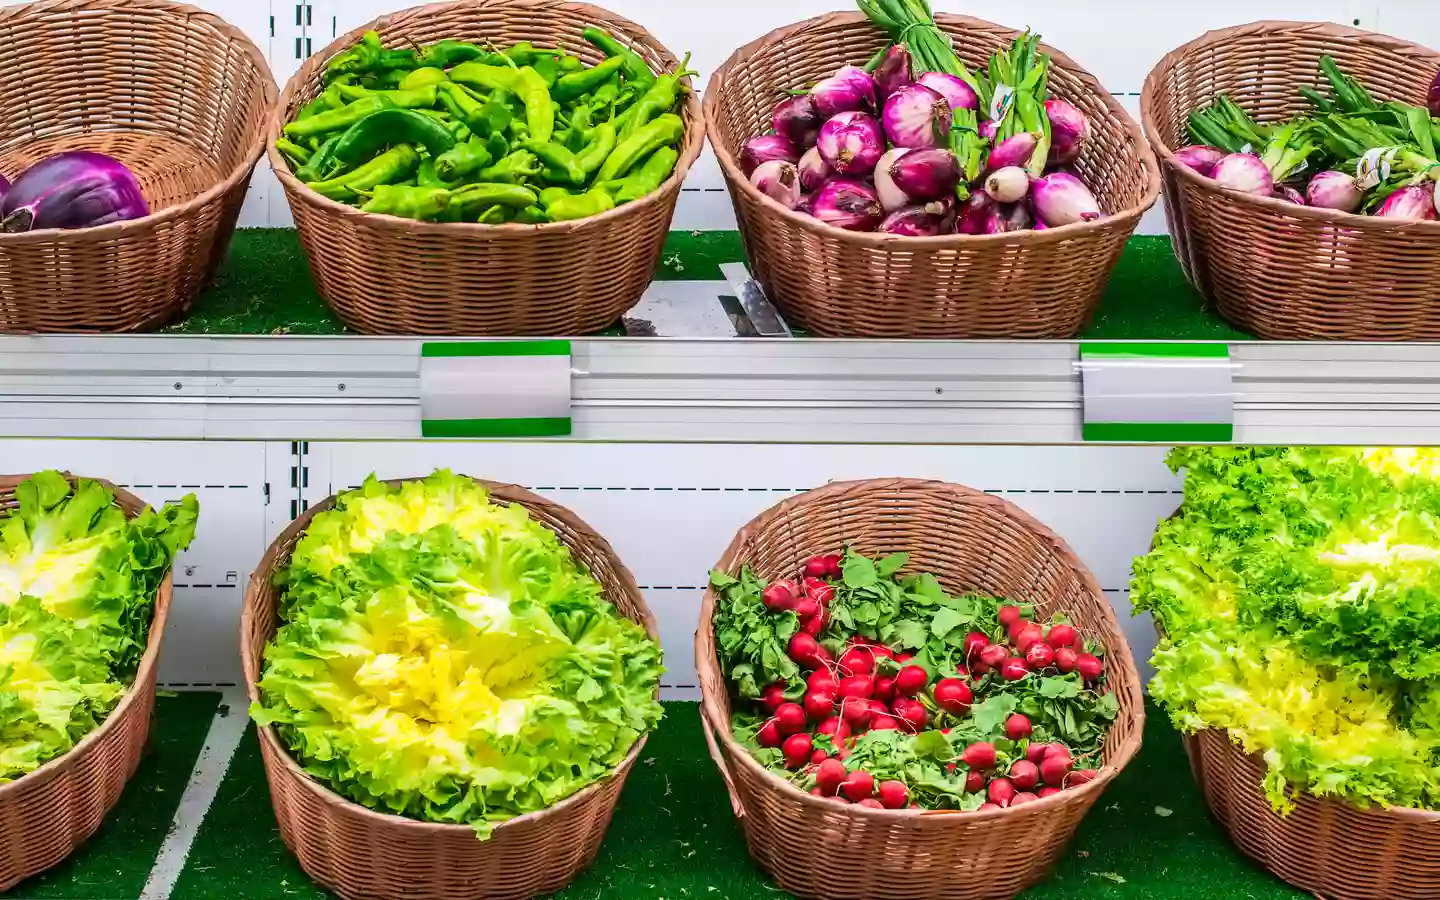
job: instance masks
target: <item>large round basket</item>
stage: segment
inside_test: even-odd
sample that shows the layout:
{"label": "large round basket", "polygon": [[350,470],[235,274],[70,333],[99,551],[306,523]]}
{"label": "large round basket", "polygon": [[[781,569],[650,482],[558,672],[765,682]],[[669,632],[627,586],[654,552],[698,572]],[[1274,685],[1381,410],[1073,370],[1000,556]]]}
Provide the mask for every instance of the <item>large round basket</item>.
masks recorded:
{"label": "large round basket", "polygon": [[1104,744],[1099,778],[1083,786],[1020,807],[981,813],[870,810],[811,796],[760,766],[731,735],[731,695],[719,666],[712,624],[715,596],[706,593],[696,637],[696,663],[702,691],[702,721],[754,859],[787,891],[804,898],[831,900],[1002,900],[1045,878],[1090,807],[1140,747],[1144,715],[1138,674],[1115,615],[1095,579],[1060,538],[1008,501],[957,485],[903,478],[833,484],[793,497],[764,512],[740,531],[715,568],[732,573],[747,565],[766,581],[795,572],[807,557],[849,546],[870,555],[910,552],[906,571],[933,573],[949,592],[978,591],[1035,604],[1041,618],[1063,610],[1088,639],[1104,644],[1111,687],[1121,711]]}
{"label": "large round basket", "polygon": [[[495,826],[490,838],[482,843],[469,825],[435,824],[373,811],[341,797],[310,778],[268,726],[259,730],[261,750],[282,839],[311,877],[346,900],[522,900],[558,891],[595,859],[628,774],[646,741],[643,736],[611,775],[543,811],[524,815]],[[604,595],[622,615],[642,625],[658,641],[657,625],[632,576],[605,539],[567,509],[516,486],[482,481],[494,502],[522,505],[532,518],[554,531],[580,564],[603,586]],[[246,590],[241,625],[241,655],[249,696],[256,703],[265,647],[277,631],[280,591],[273,585],[276,572],[284,568],[313,516],[334,506],[334,495],[301,516],[275,540],[262,559]]]}
{"label": "large round basket", "polygon": [[1227,321],[1264,339],[1429,340],[1440,338],[1440,307],[1434,303],[1440,275],[1440,223],[1376,218],[1314,208],[1229,191],[1175,161],[1174,151],[1186,143],[1187,115],[1224,92],[1260,121],[1281,120],[1308,109],[1297,88],[1321,82],[1318,61],[1328,53],[1346,73],[1360,79],[1377,98],[1424,104],[1427,87],[1440,62],[1439,54],[1403,40],[1328,23],[1261,22],[1209,33],[1167,55],[1146,78],[1141,103],[1145,134],[1162,162],[1166,210],[1176,255],[1190,280]]}
{"label": "large round basket", "polygon": [[[168,572],[158,587],[146,646],[131,686],[104,722],[63,755],[0,788],[0,893],[58,864],[97,831],[107,813],[113,808],[145,752],[155,700],[156,667],[172,593],[172,577]],[[15,488],[30,476],[0,476],[0,514],[16,507]],[[147,506],[131,493],[95,478],[114,493],[117,505],[132,519]]]}
{"label": "large round basket", "polygon": [[264,129],[278,91],[262,53],[244,34],[215,15],[165,0],[43,0],[25,5],[0,8],[0,173],[13,181],[26,167],[57,152],[87,150],[115,156],[136,173],[152,213],[142,219],[77,230],[52,229],[0,235],[0,332],[151,330],[181,315],[210,280],[225,253],[264,142]]}
{"label": "large round basket", "polygon": [[[1041,45],[1052,57],[1050,92],[1076,105],[1089,118],[1091,133],[1076,167],[1109,216],[1096,222],[1005,235],[910,238],[843,231],[769,200],[745,178],[737,160],[746,139],[770,130],[771,109],[792,90],[807,88],[846,64],[861,64],[883,46],[884,36],[861,12],[828,14],[780,29],[736,51],[707,85],[704,108],[708,132],[725,175],[754,274],[788,319],[819,336],[867,338],[1070,338],[1076,336],[1097,306],[1116,262],[1143,214],[1159,196],[1157,168],[1137,125],[1095,78],[1064,55]],[[1018,35],[1011,29],[963,16],[937,15],[937,21],[954,39],[956,54],[974,68]]]}
{"label": "large round basket", "polygon": [[703,147],[704,135],[699,99],[689,90],[682,111],[686,132],[677,169],[658,191],[591,219],[534,226],[425,223],[371,213],[325,198],[296,179],[273,144],[284,124],[323,89],[322,77],[327,60],[356,44],[367,30],[377,30],[387,46],[407,47],[448,39],[488,42],[501,47],[524,40],[539,46],[561,46],[591,66],[605,57],[581,37],[586,26],[601,26],[644,58],[654,71],[675,71],[677,58],[639,25],[595,6],[554,0],[462,0],[408,9],[382,17],[342,37],[312,57],[287,84],[271,127],[270,159],[284,187],[320,294],[348,327],[365,333],[528,336],[581,335],[612,325],[641,298],[657,269],[684,178]]}

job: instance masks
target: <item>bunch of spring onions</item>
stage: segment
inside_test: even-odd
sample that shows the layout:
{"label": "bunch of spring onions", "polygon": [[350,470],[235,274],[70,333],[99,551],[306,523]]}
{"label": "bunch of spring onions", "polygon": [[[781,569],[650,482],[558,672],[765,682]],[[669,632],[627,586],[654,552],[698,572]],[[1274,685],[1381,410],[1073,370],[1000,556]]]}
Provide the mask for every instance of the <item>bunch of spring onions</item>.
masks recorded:
{"label": "bunch of spring onions", "polygon": [[1210,106],[1191,112],[1187,130],[1192,143],[1175,153],[1178,162],[1232,190],[1285,200],[1296,204],[1389,218],[1436,220],[1435,182],[1440,179],[1440,117],[1440,75],[1436,81],[1430,109],[1396,101],[1378,102],[1359,81],[1343,73],[1328,55],[1318,65],[1330,93],[1304,85],[1298,91],[1312,108],[1307,113],[1284,122],[1258,123],[1228,97],[1220,94]]}

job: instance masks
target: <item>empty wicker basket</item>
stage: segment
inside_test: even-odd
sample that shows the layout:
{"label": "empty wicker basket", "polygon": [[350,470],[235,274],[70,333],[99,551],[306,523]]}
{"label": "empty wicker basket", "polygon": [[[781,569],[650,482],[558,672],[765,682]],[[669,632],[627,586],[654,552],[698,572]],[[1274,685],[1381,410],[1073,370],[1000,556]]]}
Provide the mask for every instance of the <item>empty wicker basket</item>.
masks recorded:
{"label": "empty wicker basket", "polygon": [[[628,774],[645,743],[643,736],[612,774],[547,809],[502,822],[483,843],[469,825],[437,824],[376,812],[342,798],[307,775],[269,726],[259,729],[261,749],[281,837],[310,877],[347,900],[523,900],[560,890],[595,859]],[[626,617],[643,625],[652,638],[659,640],[655,622],[631,574],[604,539],[567,509],[516,486],[483,482],[495,502],[520,504],[536,520],[556,532],[578,561],[601,583],[606,598]],[[280,594],[273,582],[314,516],[334,506],[334,495],[301,516],[275,540],[262,559],[246,590],[241,625],[241,655],[249,696],[256,702],[264,649],[277,630]]]}
{"label": "empty wicker basket", "polygon": [[1111,687],[1121,710],[1106,740],[1099,777],[1087,785],[1016,808],[982,813],[869,810],[812,796],[760,766],[731,735],[731,694],[718,664],[712,621],[716,598],[707,591],[696,637],[696,663],[703,695],[702,716],[714,759],[723,774],[754,859],[787,891],[806,898],[830,900],[1001,900],[1045,878],[1084,816],[1140,745],[1144,718],[1139,677],[1113,611],[1094,578],[1060,538],[1008,501],[957,485],[904,479],[836,483],[793,497],[763,513],[741,529],[715,568],[733,573],[748,565],[766,581],[795,572],[807,557],[850,545],[869,555],[910,552],[909,571],[934,573],[948,591],[977,590],[1036,604],[1042,617],[1063,609],[1086,636],[1105,645]]}
{"label": "empty wicker basket", "polygon": [[1345,72],[1361,80],[1376,97],[1424,104],[1427,88],[1440,60],[1440,54],[1403,40],[1343,26],[1310,22],[1260,22],[1211,32],[1167,55],[1147,77],[1142,96],[1142,117],[1147,138],[1162,161],[1167,216],[1177,256],[1191,282],[1228,321],[1265,339],[1434,340],[1440,337],[1440,312],[1435,285],[1440,281],[1440,223],[1375,218],[1313,208],[1231,192],[1174,161],[1174,151],[1184,145],[1187,115],[1223,92],[1261,121],[1284,119],[1308,108],[1296,89],[1319,82],[1318,61],[1328,53]]}
{"label": "empty wicker basket", "polygon": [[[0,893],[60,863],[97,831],[107,813],[113,808],[138,765],[146,747],[155,699],[156,667],[172,592],[171,576],[168,572],[157,591],[147,642],[132,685],[103,723],[63,755],[14,781],[0,786],[0,887]],[[0,514],[15,507],[15,488],[29,476],[0,476]],[[146,505],[131,493],[102,481],[114,494],[118,505],[132,518],[144,510]]]}
{"label": "empty wicker basket", "polygon": [[[1136,124],[1095,78],[1061,53],[1042,46],[1052,57],[1050,92],[1076,105],[1090,119],[1091,135],[1076,166],[1109,216],[1101,220],[1054,229],[989,236],[900,237],[842,231],[769,200],[746,180],[737,160],[745,140],[769,130],[771,109],[791,90],[807,88],[845,64],[862,64],[883,46],[884,36],[862,13],[830,14],[782,28],[738,50],[708,82],[704,107],[708,131],[725,175],[754,273],[789,320],[821,336],[868,338],[1067,338],[1076,337],[1098,304],[1112,270],[1144,211],[1154,204],[1159,192],[1156,164]],[[973,18],[938,14],[939,25],[954,38],[956,53],[973,68],[1017,35],[1015,31]]]}
{"label": "empty wicker basket", "polygon": [[388,46],[422,45],[444,39],[488,42],[503,47],[522,40],[541,46],[562,46],[591,66],[605,57],[582,38],[583,28],[602,26],[644,58],[654,71],[675,71],[678,59],[639,25],[592,5],[557,0],[464,0],[409,9],[382,17],[342,37],[310,59],[288,83],[271,126],[270,160],[285,188],[319,291],[346,326],[365,333],[523,336],[584,335],[612,325],[643,296],[659,263],[683,179],[704,145],[699,99],[690,90],[681,113],[687,129],[676,170],[658,191],[602,215],[577,221],[534,226],[425,223],[368,213],[321,196],[294,177],[273,144],[284,123],[321,91],[324,67],[330,58],[356,44],[367,30],[377,30]]}
{"label": "empty wicker basket", "polygon": [[58,152],[84,149],[116,156],[136,173],[153,213],[145,218],[81,230],[48,230],[0,235],[0,331],[128,331],[152,329],[183,313],[212,276],[227,247],[264,141],[264,128],[278,91],[261,51],[237,29],[210,13],[164,0],[43,0],[26,5],[0,8],[0,172],[12,180],[33,163]]}

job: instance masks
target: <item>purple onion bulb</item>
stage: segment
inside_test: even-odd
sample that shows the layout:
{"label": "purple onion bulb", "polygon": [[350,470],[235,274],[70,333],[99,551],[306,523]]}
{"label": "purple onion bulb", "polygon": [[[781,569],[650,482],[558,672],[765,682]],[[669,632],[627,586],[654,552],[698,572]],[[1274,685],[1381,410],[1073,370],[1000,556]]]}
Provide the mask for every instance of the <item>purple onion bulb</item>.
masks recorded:
{"label": "purple onion bulb", "polygon": [[1011,136],[995,146],[989,155],[982,174],[987,174],[1002,168],[1013,167],[1027,168],[1039,143],[1039,136],[1033,133],[1023,132]]}
{"label": "purple onion bulb", "polygon": [[874,174],[877,195],[885,211],[891,213],[910,206],[913,202],[910,196],[896,184],[893,174],[896,165],[905,155],[916,152],[905,148],[896,148],[886,152],[878,162]]}
{"label": "purple onion bulb", "polygon": [[761,163],[750,176],[750,183],[767,196],[789,209],[795,209],[801,198],[801,189],[798,169],[794,163],[776,159]]}
{"label": "purple onion bulb", "polygon": [[774,131],[779,135],[786,137],[799,149],[807,149],[815,144],[820,129],[825,120],[819,113],[810,95],[799,95],[782,101],[773,108],[771,121]]}
{"label": "purple onion bulb", "polygon": [[1272,197],[1298,205],[1303,206],[1307,205],[1305,197],[1292,187],[1283,184],[1275,186]]}
{"label": "purple onion bulb", "polygon": [[889,97],[902,87],[914,82],[912,63],[912,58],[906,46],[902,44],[895,44],[889,48],[873,74],[879,102],[883,104]]}
{"label": "purple onion bulb", "polygon": [[991,233],[988,226],[992,215],[996,212],[997,205],[985,192],[976,192],[961,205],[956,229],[959,234],[978,235]]}
{"label": "purple onion bulb", "polygon": [[1364,195],[1355,182],[1354,178],[1342,172],[1330,170],[1318,173],[1312,178],[1306,189],[1306,202],[1312,207],[1336,210],[1349,213],[1357,213],[1363,204]]}
{"label": "purple onion bulb", "polygon": [[5,178],[3,174],[0,174],[0,205],[3,205],[5,197],[10,188],[10,182]]}
{"label": "purple onion bulb", "polygon": [[1430,85],[1427,98],[1428,109],[1432,117],[1440,117],[1440,72],[1437,72]]}
{"label": "purple onion bulb", "polygon": [[1001,204],[998,209],[999,230],[1003,233],[1031,230],[1034,224],[1034,219],[1028,206],[1023,203],[1013,203],[1009,204]]}
{"label": "purple onion bulb", "polygon": [[1016,203],[1023,199],[1029,193],[1029,173],[1019,166],[1007,166],[991,173],[985,180],[984,190],[996,201],[1003,204]]}
{"label": "purple onion bulb", "polygon": [[1196,145],[1182,148],[1174,153],[1176,161],[1205,177],[1211,177],[1215,166],[1227,155],[1224,151],[1214,147],[1203,145]]}
{"label": "purple onion bulb", "polygon": [[914,149],[931,149],[948,146],[954,116],[948,101],[937,92],[917,83],[901,87],[886,101],[883,113],[884,132],[893,146]]}
{"label": "purple onion bulb", "polygon": [[1419,220],[1434,220],[1436,214],[1432,189],[1428,186],[1411,185],[1400,189],[1389,196],[1373,214],[1379,217]]}
{"label": "purple onion bulb", "polygon": [[1086,116],[1077,108],[1064,100],[1051,99],[1044,102],[1045,111],[1051,126],[1052,142],[1048,162],[1053,165],[1063,165],[1072,163],[1080,157],[1083,144],[1088,135],[1089,126]]}
{"label": "purple onion bulb", "polygon": [[802,156],[797,165],[802,190],[808,193],[818,190],[834,173],[821,154],[818,147],[813,147]]}
{"label": "purple onion bulb", "polygon": [[0,207],[0,232],[20,232],[54,228],[71,229],[92,227],[145,217],[150,211],[136,175],[119,160],[103,154],[87,151],[69,151],[50,156],[32,165],[11,184]]}
{"label": "purple onion bulb", "polygon": [[789,139],[779,134],[754,137],[748,140],[743,147],[740,158],[742,170],[748,177],[761,164],[774,160],[796,163],[799,157],[795,146]]}
{"label": "purple onion bulb", "polygon": [[939,93],[949,103],[952,110],[964,108],[974,110],[979,108],[978,99],[972,88],[964,81],[958,77],[944,73],[928,72],[917,77],[916,82]]}
{"label": "purple onion bulb", "polygon": [[1270,196],[1274,188],[1273,176],[1269,169],[1259,157],[1251,154],[1236,153],[1225,156],[1212,171],[1211,177],[1224,188],[1260,196]]}
{"label": "purple onion bulb", "polygon": [[841,113],[859,111],[869,111],[877,108],[876,85],[873,77],[862,69],[855,66],[845,66],[834,75],[818,83],[812,88],[810,95],[821,118],[829,119]]}
{"label": "purple onion bulb", "polygon": [[839,174],[854,176],[865,176],[870,174],[885,151],[885,138],[879,122],[874,117],[862,112],[851,111],[840,114],[831,119],[822,127],[817,146],[826,164]]}
{"label": "purple onion bulb", "polygon": [[1059,227],[1073,223],[1097,220],[1103,216],[1095,197],[1080,179],[1066,173],[1053,173],[1034,180],[1031,185],[1031,202],[1036,217],[1051,227]]}
{"label": "purple onion bulb", "polygon": [[877,230],[883,233],[909,237],[933,237],[945,233],[945,214],[932,212],[924,206],[910,206],[894,212],[885,218]]}
{"label": "purple onion bulb", "polygon": [[857,180],[842,177],[832,179],[813,196],[812,213],[819,220],[842,229],[863,232],[873,231],[884,219],[884,211],[873,188]]}
{"label": "purple onion bulb", "polygon": [[977,131],[985,141],[993,143],[998,133],[999,127],[999,123],[992,120],[984,120],[978,123]]}
{"label": "purple onion bulb", "polygon": [[896,161],[891,167],[890,174],[896,187],[914,201],[925,201],[937,199],[954,194],[962,175],[960,163],[955,154],[946,149],[914,150]]}

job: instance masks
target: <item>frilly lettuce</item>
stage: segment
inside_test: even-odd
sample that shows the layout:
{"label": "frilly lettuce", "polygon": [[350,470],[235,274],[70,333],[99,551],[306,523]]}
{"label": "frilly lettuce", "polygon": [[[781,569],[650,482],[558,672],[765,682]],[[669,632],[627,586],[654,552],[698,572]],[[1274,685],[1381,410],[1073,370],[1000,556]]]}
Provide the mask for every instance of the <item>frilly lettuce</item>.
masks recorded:
{"label": "frilly lettuce", "polygon": [[483,838],[495,823],[552,805],[609,773],[662,715],[655,694],[662,672],[660,648],[640,626],[620,616],[602,596],[602,588],[552,532],[518,507],[493,504],[482,486],[470,479],[442,472],[392,488],[372,478],[314,519],[278,580],[284,589],[279,632],[266,650],[260,701],[250,710],[257,723],[271,724],[307,771],[339,793],[372,809],[435,822],[472,824]]}
{"label": "frilly lettuce", "polygon": [[193,495],[159,512],[148,510],[129,522],[114,501],[113,492],[98,482],[80,478],[75,486],[57,472],[43,472],[17,486],[17,509],[0,519],[0,782],[14,780],[67,751],[105,719],[130,685],[147,640],[157,588],[177,552],[193,540],[199,508]]}

